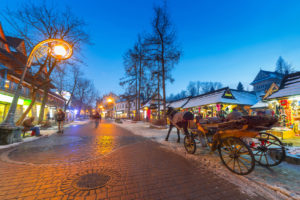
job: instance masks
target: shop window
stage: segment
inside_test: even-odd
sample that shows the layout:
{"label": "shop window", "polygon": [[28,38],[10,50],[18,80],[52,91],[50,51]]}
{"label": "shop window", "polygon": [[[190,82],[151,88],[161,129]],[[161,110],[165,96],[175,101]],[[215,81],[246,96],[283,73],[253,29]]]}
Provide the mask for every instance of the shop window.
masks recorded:
{"label": "shop window", "polygon": [[5,104],[0,104],[0,122],[1,122],[5,119],[6,113],[5,114],[6,106]]}

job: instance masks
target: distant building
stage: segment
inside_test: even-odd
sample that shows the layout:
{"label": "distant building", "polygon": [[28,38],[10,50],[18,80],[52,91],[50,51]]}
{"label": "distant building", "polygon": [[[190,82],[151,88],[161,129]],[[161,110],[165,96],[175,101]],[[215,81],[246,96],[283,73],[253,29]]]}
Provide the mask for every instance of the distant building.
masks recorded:
{"label": "distant building", "polygon": [[133,118],[135,116],[136,110],[136,100],[129,101],[124,99],[120,99],[116,102],[115,107],[115,118]]}
{"label": "distant building", "polygon": [[272,83],[275,83],[276,85],[280,85],[284,75],[276,72],[266,71],[261,69],[251,84],[253,86],[253,90],[258,94],[260,94],[257,96],[264,96],[265,92],[271,87]]}

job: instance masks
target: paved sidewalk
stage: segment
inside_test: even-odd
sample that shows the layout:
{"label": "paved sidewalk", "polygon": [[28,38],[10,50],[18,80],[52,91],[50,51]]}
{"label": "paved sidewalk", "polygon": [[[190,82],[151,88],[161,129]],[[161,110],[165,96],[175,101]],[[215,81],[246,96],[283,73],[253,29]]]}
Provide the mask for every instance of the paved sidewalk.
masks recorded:
{"label": "paved sidewalk", "polygon": [[7,151],[1,154],[0,169],[0,199],[116,199],[123,200],[128,199],[168,199],[172,200],[197,199],[265,199],[258,194],[251,196],[240,191],[238,187],[224,179],[217,176],[204,168],[198,169],[193,162],[167,150],[157,143],[133,134],[112,124],[103,123],[96,129],[88,125],[66,129],[64,137],[74,138],[71,142],[67,139],[59,144],[45,147],[43,139],[20,145],[12,150]]}
{"label": "paved sidewalk", "polygon": [[[5,145],[0,145],[0,150],[3,149],[5,149],[17,146],[23,143],[30,142],[35,140],[40,139],[46,136],[46,137],[57,133],[58,129],[58,126],[53,126],[46,129],[41,129],[40,132],[42,136],[43,137],[38,137],[34,136],[22,138],[22,140],[24,141],[11,144]],[[89,122],[88,120],[83,120],[85,121],[75,121],[68,123],[64,125],[64,128],[67,128],[71,126],[81,125],[85,124]]]}

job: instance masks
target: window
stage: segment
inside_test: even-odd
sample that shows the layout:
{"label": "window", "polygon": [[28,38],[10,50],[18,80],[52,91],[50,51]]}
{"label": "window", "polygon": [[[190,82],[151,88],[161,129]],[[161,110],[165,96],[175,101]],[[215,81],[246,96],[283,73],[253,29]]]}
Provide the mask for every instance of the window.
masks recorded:
{"label": "window", "polygon": [[4,86],[7,91],[10,87],[10,81],[8,80],[5,81],[5,86]]}

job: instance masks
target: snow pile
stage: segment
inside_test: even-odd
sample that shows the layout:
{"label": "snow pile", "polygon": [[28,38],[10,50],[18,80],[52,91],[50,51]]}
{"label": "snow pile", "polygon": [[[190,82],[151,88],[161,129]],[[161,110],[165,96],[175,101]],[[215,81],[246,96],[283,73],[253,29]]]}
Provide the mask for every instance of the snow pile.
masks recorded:
{"label": "snow pile", "polygon": [[287,149],[287,153],[292,155],[299,156],[300,158],[300,147],[290,147]]}
{"label": "snow pile", "polygon": [[[253,172],[249,175],[245,176],[240,176],[230,172],[222,163],[219,157],[218,153],[212,153],[206,148],[202,148],[200,144],[197,147],[196,153],[193,155],[186,153],[183,143],[183,139],[184,135],[180,135],[181,139],[181,143],[177,143],[177,135],[175,127],[170,134],[169,141],[165,141],[168,130],[164,129],[153,129],[149,128],[150,124],[146,123],[131,123],[125,120],[123,124],[116,124],[131,131],[135,134],[145,137],[157,142],[161,143],[163,148],[178,154],[199,163],[199,168],[204,168],[213,172],[213,173],[238,186],[242,192],[254,196],[257,194],[262,195],[268,199],[285,199],[289,198],[294,199],[299,199],[300,191],[297,185],[299,181],[300,171],[297,167],[290,169],[285,165],[280,167],[274,174],[266,169],[257,165]],[[289,173],[285,174],[286,167]],[[278,173],[283,176],[277,177]]]}

